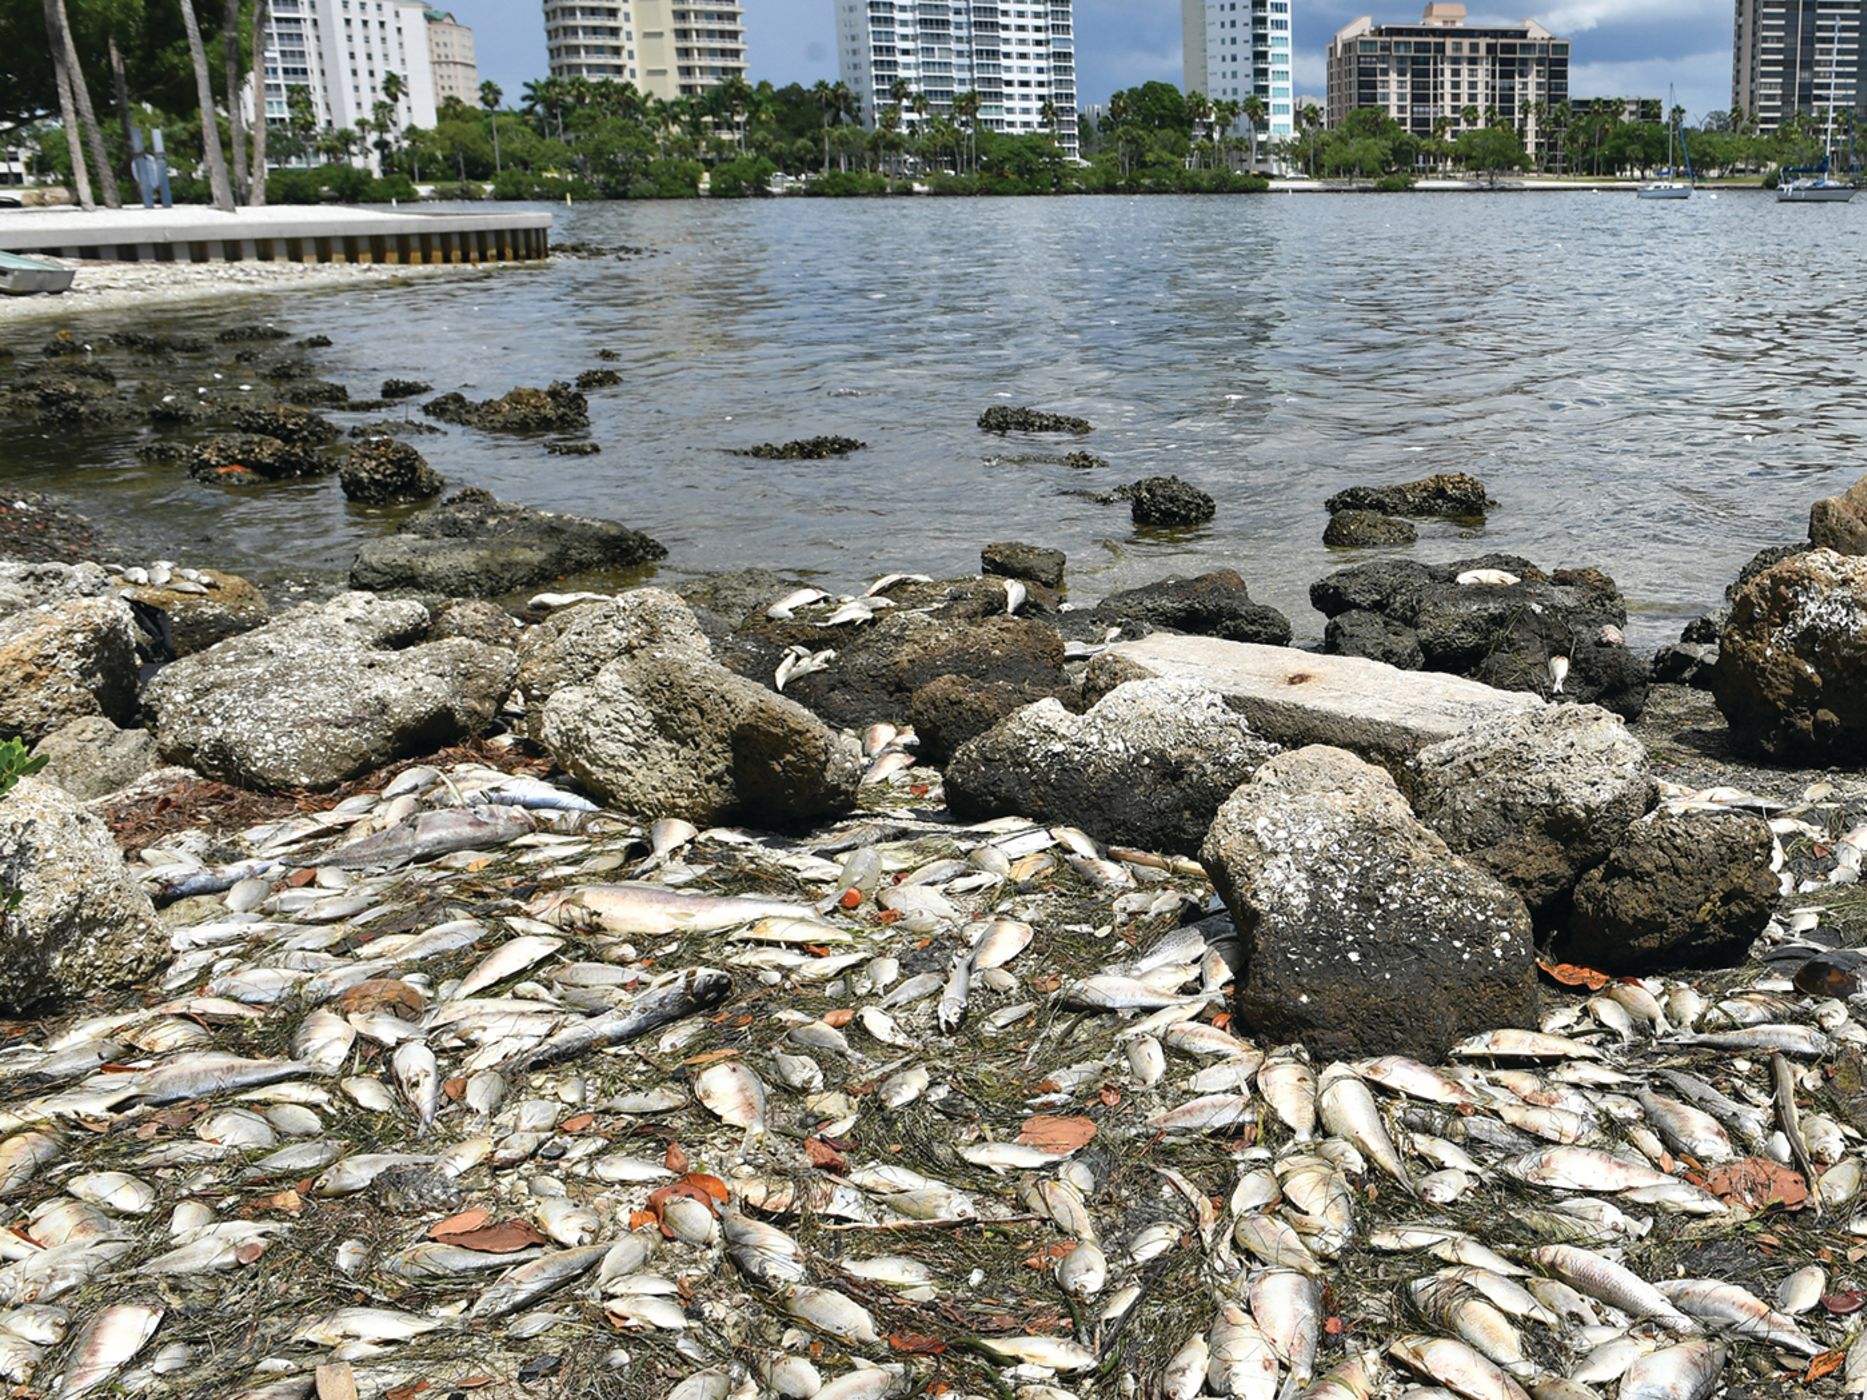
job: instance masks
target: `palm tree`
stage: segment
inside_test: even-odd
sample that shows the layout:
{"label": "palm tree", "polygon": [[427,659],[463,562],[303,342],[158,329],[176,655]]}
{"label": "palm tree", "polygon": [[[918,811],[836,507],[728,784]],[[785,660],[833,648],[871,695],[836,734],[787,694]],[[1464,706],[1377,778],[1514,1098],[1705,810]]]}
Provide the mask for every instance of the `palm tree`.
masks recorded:
{"label": "palm tree", "polygon": [[1050,135],[1053,142],[1056,142],[1059,117],[1059,110],[1053,101],[1048,99],[1040,106],[1040,121]]}
{"label": "palm tree", "polygon": [[241,6],[240,0],[223,0],[222,39],[222,58],[232,155],[232,182],[236,199],[245,198],[248,188],[245,118],[241,104],[238,99],[241,53],[239,26]]}
{"label": "palm tree", "polygon": [[1267,113],[1266,105],[1260,96],[1254,93],[1243,101],[1243,113],[1248,126],[1248,135],[1250,147],[1249,167],[1254,174],[1257,168],[1259,131],[1266,121]]}
{"label": "palm tree", "polygon": [[95,208],[86,160],[80,140],[80,128],[74,99],[68,39],[63,23],[62,9],[57,0],[44,0],[45,26],[60,104],[61,119],[73,172],[74,191],[81,207],[87,211]]}
{"label": "palm tree", "polygon": [[225,156],[220,143],[220,134],[206,52],[192,0],[179,0],[197,91],[197,99],[201,118],[203,147],[213,201],[216,208],[231,213],[235,207]]}
{"label": "palm tree", "polygon": [[924,91],[916,91],[911,98],[910,106],[915,116],[917,125],[924,128],[930,105],[929,100]]}
{"label": "palm tree", "polygon": [[267,78],[265,56],[270,19],[271,0],[256,0],[253,20],[252,43],[252,78],[255,92],[251,163],[248,202],[251,207],[263,207],[266,202],[268,120],[267,107]]}
{"label": "palm tree", "polygon": [[504,96],[503,91],[496,82],[489,79],[482,82],[480,86],[480,104],[488,112],[491,126],[496,178],[502,171],[502,164],[497,115]]}
{"label": "palm tree", "polygon": [[823,175],[829,174],[830,151],[829,134],[833,118],[837,115],[837,96],[831,84],[826,79],[818,79],[809,92],[819,108],[823,155]]}
{"label": "palm tree", "polygon": [[967,138],[969,147],[971,168],[976,174],[977,166],[977,141],[979,120],[981,108],[981,100],[976,90],[969,90],[957,94],[953,104],[954,116],[967,124]]}

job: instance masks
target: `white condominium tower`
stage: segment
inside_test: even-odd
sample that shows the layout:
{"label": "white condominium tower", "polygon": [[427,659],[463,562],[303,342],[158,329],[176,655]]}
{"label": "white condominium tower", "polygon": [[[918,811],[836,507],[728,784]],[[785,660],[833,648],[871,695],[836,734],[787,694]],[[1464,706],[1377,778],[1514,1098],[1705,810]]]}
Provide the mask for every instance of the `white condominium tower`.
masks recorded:
{"label": "white condominium tower", "polygon": [[550,74],[554,77],[633,82],[641,91],[664,100],[701,94],[734,77],[744,78],[747,71],[744,14],[739,0],[629,0],[625,3],[591,3],[587,0],[543,0]]}
{"label": "white condominium tower", "polygon": [[394,72],[402,81],[404,91],[393,118],[399,131],[409,126],[433,127],[436,121],[437,98],[429,35],[430,7],[422,0],[273,0],[265,69],[266,112],[270,122],[281,123],[288,119],[288,89],[306,88],[321,127],[355,129],[360,121],[373,121],[387,75]]}
{"label": "white condominium tower", "polygon": [[[976,92],[980,100],[979,123],[985,129],[1013,135],[1054,131],[1058,143],[1071,158],[1078,154],[1075,55],[1072,0],[835,0],[841,78],[860,100],[863,124],[874,127],[881,112],[893,103],[892,90],[898,80],[927,101],[928,116],[955,119],[953,104],[959,93]],[[916,125],[912,94],[903,109],[903,126]]]}
{"label": "white condominium tower", "polygon": [[1266,116],[1260,131],[1273,135],[1290,135],[1294,129],[1292,61],[1292,0],[1182,0],[1182,15],[1185,91],[1199,91],[1211,99],[1243,102],[1254,96],[1262,100]]}
{"label": "white condominium tower", "polygon": [[1769,135],[1799,112],[1825,125],[1830,112],[1867,116],[1867,82],[1863,82],[1863,41],[1867,39],[1867,0],[1736,0],[1732,109],[1755,118],[1759,133]]}

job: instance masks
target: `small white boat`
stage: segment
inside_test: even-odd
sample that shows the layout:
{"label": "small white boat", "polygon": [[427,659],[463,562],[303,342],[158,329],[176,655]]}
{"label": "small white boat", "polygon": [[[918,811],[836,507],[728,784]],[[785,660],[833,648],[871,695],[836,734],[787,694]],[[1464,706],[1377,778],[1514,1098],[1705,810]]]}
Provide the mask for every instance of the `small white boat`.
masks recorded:
{"label": "small white boat", "polygon": [[1859,190],[1851,183],[1830,180],[1825,177],[1798,179],[1778,187],[1777,201],[1783,203],[1846,203],[1851,201]]}
{"label": "small white boat", "polygon": [[1680,200],[1689,199],[1694,191],[1692,186],[1671,181],[1660,181],[1641,186],[1637,192],[1638,198],[1645,200]]}
{"label": "small white boat", "polygon": [[69,289],[75,277],[75,270],[47,260],[0,251],[0,295],[59,294]]}
{"label": "small white boat", "polygon": [[[1694,174],[1692,170],[1689,149],[1680,126],[1680,114],[1674,103],[1673,92],[1669,87],[1668,102],[1668,167],[1660,173],[1661,179],[1639,186],[1637,197],[1643,200],[1686,200],[1692,197]],[[1686,182],[1682,183],[1675,179],[1677,172],[1674,162],[1676,142],[1685,146]]]}

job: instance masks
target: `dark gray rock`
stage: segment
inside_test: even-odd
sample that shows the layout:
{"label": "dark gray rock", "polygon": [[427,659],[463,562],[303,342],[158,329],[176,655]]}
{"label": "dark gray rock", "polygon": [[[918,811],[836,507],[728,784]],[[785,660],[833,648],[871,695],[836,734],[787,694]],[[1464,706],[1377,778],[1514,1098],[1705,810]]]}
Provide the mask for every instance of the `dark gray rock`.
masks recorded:
{"label": "dark gray rock", "polygon": [[1023,543],[1004,542],[986,545],[981,552],[982,572],[986,575],[1034,582],[1053,590],[1062,588],[1067,557],[1062,551]]}
{"label": "dark gray rock", "polygon": [[1400,485],[1381,487],[1352,487],[1330,498],[1326,504],[1331,515],[1349,511],[1368,511],[1381,515],[1420,518],[1443,517],[1458,519],[1480,519],[1493,504],[1484,485],[1477,478],[1461,473],[1441,473],[1424,479]]}
{"label": "dark gray rock", "polygon": [[1867,763],[1867,558],[1822,550],[1794,556],[1756,576],[1738,592],[1721,639],[1713,690],[1736,741],[1753,752],[1860,767]]}
{"label": "dark gray rock", "polygon": [[583,785],[624,810],[645,818],[678,817],[703,825],[731,820],[774,829],[799,828],[853,808],[862,769],[860,746],[835,733],[804,708],[688,649],[641,653],[606,665],[589,683],[558,688],[543,705],[536,736],[557,763]]}
{"label": "dark gray rock", "polygon": [[1147,680],[1119,686],[1079,716],[1052,699],[1022,709],[959,749],[945,771],[946,795],[953,812],[966,817],[1020,815],[1076,825],[1103,841],[1185,854],[1196,852],[1222,802],[1276,751],[1215,693],[1185,681]]}
{"label": "dark gray rock", "polygon": [[166,963],[172,952],[148,896],[128,871],[109,830],[70,794],[39,778],[24,778],[0,804],[0,882],[19,890],[20,902],[0,926],[0,1013],[14,1014],[61,1002],[84,1002],[124,990]]}
{"label": "dark gray rock", "polygon": [[0,617],[28,608],[52,604],[75,598],[104,596],[113,589],[112,579],[103,567],[94,563],[0,561]]}
{"label": "dark gray rock", "polygon": [[587,399],[568,384],[554,383],[545,389],[519,387],[498,399],[475,402],[458,393],[448,393],[424,405],[423,412],[444,421],[495,432],[532,433],[581,430],[589,426]]}
{"label": "dark gray rock", "polygon": [[1649,812],[1658,798],[1644,746],[1619,717],[1592,705],[1539,708],[1488,720],[1459,736],[1423,750],[1404,776],[1418,816],[1456,852],[1484,867],[1522,898],[1539,925],[1548,925],[1566,910],[1568,898],[1583,873],[1603,861],[1631,824]]}
{"label": "dark gray rock", "polygon": [[327,445],[338,440],[341,432],[328,419],[299,407],[281,405],[263,406],[245,407],[234,414],[232,424],[239,432],[269,437],[302,449],[310,449]]}
{"label": "dark gray rock", "polygon": [[380,395],[383,399],[396,400],[418,396],[432,391],[433,385],[424,381],[391,377],[384,380],[381,386]]}
{"label": "dark gray rock", "polygon": [[[714,617],[728,629],[736,628],[751,618],[763,618],[767,608],[801,585],[796,577],[764,568],[755,567],[731,573],[707,576],[673,585],[674,591],[694,608],[704,624]],[[717,635],[717,629],[708,627],[710,635]]]}
{"label": "dark gray rock", "polygon": [[313,447],[287,443],[271,436],[252,434],[219,434],[205,440],[196,447],[188,466],[189,474],[199,480],[222,485],[237,485],[260,480],[287,480],[328,473],[335,464]]}
{"label": "dark gray rock", "polygon": [[982,430],[1001,435],[1012,433],[1088,435],[1093,430],[1092,425],[1083,418],[1045,412],[1029,408],[996,405],[984,411],[977,424]]}
{"label": "dark gray rock", "polygon": [[1325,545],[1334,548],[1368,548],[1412,545],[1418,538],[1418,530],[1406,521],[1392,518],[1371,510],[1341,510],[1331,516],[1323,537]]}
{"label": "dark gray rock", "polygon": [[1779,564],[1807,553],[1811,547],[1805,543],[1766,547],[1752,557],[1741,569],[1736,579],[1725,591],[1727,603],[1733,601],[1738,593],[1750,582],[1763,573]]}
{"label": "dark gray rock", "polygon": [[615,522],[554,513],[499,502],[485,491],[465,490],[405,522],[395,534],[366,541],[351,568],[351,583],[356,588],[377,591],[406,591],[453,597],[488,597],[586,571],[637,565],[666,557],[666,549],[652,538]]}
{"label": "dark gray rock", "polygon": [[1119,627],[1129,639],[1163,630],[1266,645],[1287,646],[1294,635],[1288,619],[1277,609],[1251,601],[1245,581],[1233,570],[1219,570],[1192,578],[1174,577],[1112,595],[1098,604],[1082,622],[1071,616],[1070,632],[1100,640],[1110,627]]}
{"label": "dark gray rock", "polygon": [[1131,501],[1131,517],[1135,525],[1160,528],[1185,528],[1209,522],[1216,515],[1216,503],[1208,494],[1174,476],[1160,476],[1141,480],[1121,489],[1116,494]]}
{"label": "dark gray rock", "polygon": [[1416,819],[1389,775],[1342,750],[1312,746],[1273,758],[1220,809],[1200,856],[1232,914],[1242,945],[1244,969],[1237,979],[1237,1030],[1263,1044],[1302,1041],[1317,1061],[1400,1053],[1436,1062],[1461,1038],[1487,1029],[1536,1026],[1535,954],[1531,921],[1520,899],[1486,871],[1458,856]]}
{"label": "dark gray rock", "polygon": [[1770,871],[1774,842],[1767,822],[1752,813],[1735,812],[1657,814],[1630,827],[1605,863],[1586,875],[1576,889],[1569,935],[1560,946],[1565,958],[1617,975],[1687,968],[1702,969],[1740,964],[1763,930],[1780,898],[1779,878]]}
{"label": "dark gray rock", "polygon": [[445,480],[414,447],[390,437],[365,439],[352,448],[340,469],[340,485],[346,497],[363,504],[382,505],[431,499],[445,489]]}
{"label": "dark gray rock", "polygon": [[262,789],[328,788],[397,759],[421,755],[485,730],[510,692],[519,662],[512,651],[462,639],[426,642],[432,618],[420,604],[353,593],[281,614],[274,622],[167,666],[150,684],[144,696],[164,758],[225,782]]}
{"label": "dark gray rock", "polygon": [[47,761],[39,777],[83,802],[115,793],[157,766],[158,756],[154,736],[144,729],[123,729],[101,715],[76,719],[48,735],[33,748],[34,755]]}
{"label": "dark gray rock", "polygon": [[1324,648],[1328,654],[1373,660],[1405,670],[1424,669],[1424,657],[1417,634],[1412,628],[1377,613],[1360,609],[1353,609],[1330,619],[1326,626]]}
{"label": "dark gray rock", "polygon": [[1652,664],[1654,683],[1683,685],[1704,690],[1712,690],[1719,658],[1719,649],[1716,644],[1682,642],[1663,646],[1656,651]]}

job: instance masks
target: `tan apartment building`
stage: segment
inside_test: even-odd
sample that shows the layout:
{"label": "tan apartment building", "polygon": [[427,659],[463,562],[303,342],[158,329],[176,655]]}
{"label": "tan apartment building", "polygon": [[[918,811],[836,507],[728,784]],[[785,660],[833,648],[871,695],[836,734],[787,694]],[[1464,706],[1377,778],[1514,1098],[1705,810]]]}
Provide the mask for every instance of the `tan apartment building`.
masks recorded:
{"label": "tan apartment building", "polygon": [[1465,113],[1475,109],[1480,127],[1494,108],[1499,122],[1515,127],[1530,151],[1545,139],[1546,121],[1539,115],[1569,100],[1570,44],[1528,19],[1516,25],[1470,24],[1464,3],[1428,3],[1420,22],[1378,25],[1365,16],[1340,30],[1328,49],[1326,118],[1331,128],[1341,126],[1351,111],[1365,107],[1384,111],[1416,137],[1431,137],[1442,120],[1451,136],[1470,128]]}
{"label": "tan apartment building", "polygon": [[472,29],[459,23],[451,13],[431,8],[426,12],[429,50],[434,79],[434,90],[437,107],[451,97],[471,106],[478,104],[480,83]]}
{"label": "tan apartment building", "polygon": [[1867,114],[1867,82],[1863,82],[1863,44],[1867,39],[1867,0],[1736,0],[1732,110],[1754,117],[1759,132],[1768,136],[1799,112],[1826,123],[1830,112]]}
{"label": "tan apartment building", "polygon": [[640,77],[638,87],[665,100],[680,96],[697,96],[735,77],[744,79],[747,72],[744,12],[739,0],[634,0]]}

